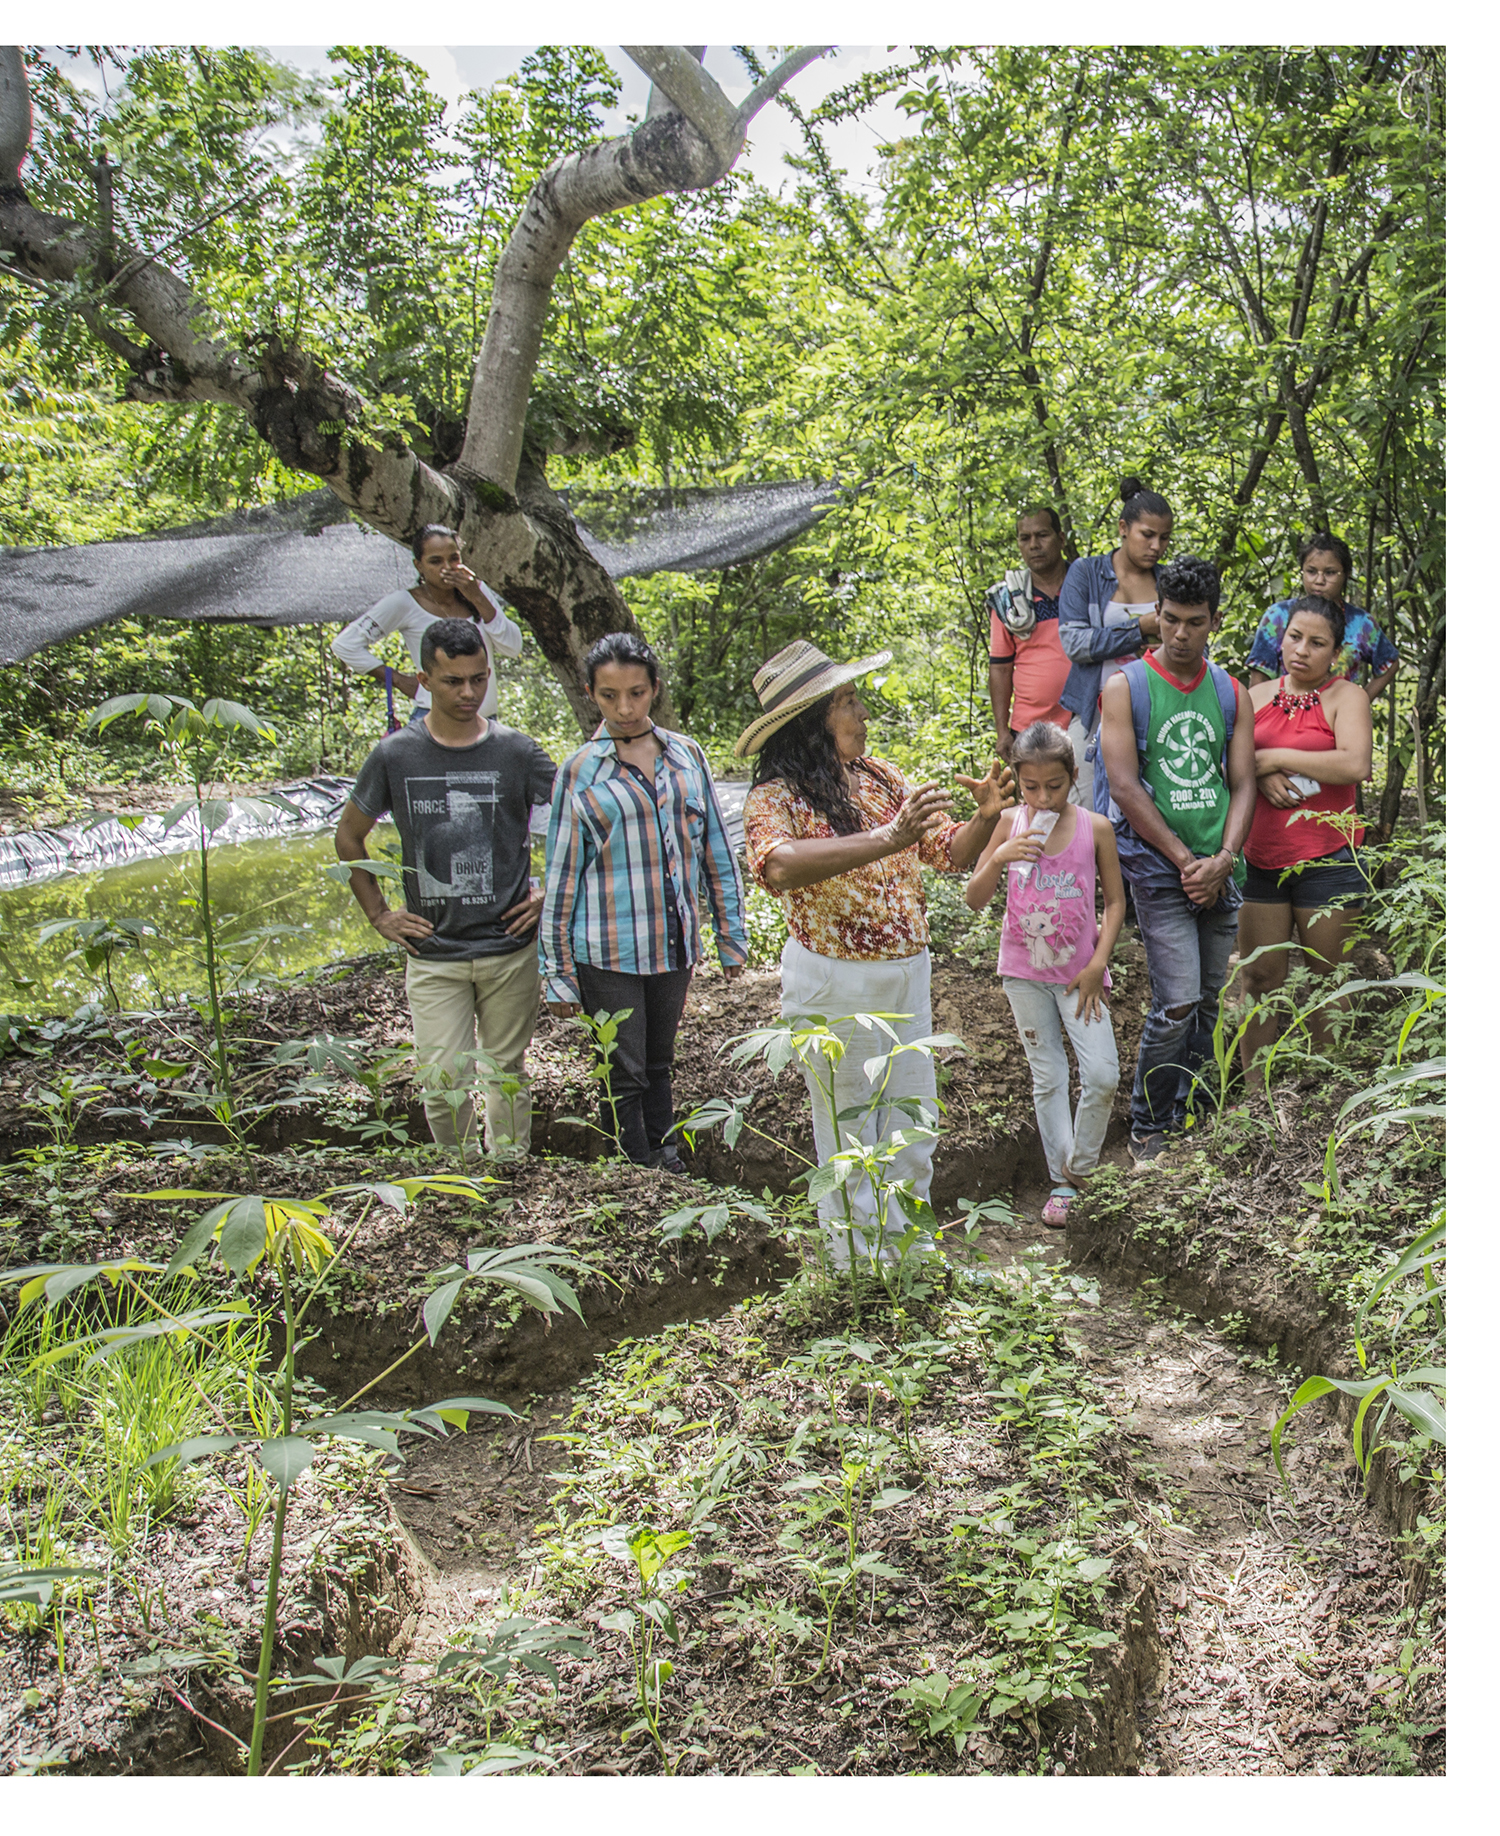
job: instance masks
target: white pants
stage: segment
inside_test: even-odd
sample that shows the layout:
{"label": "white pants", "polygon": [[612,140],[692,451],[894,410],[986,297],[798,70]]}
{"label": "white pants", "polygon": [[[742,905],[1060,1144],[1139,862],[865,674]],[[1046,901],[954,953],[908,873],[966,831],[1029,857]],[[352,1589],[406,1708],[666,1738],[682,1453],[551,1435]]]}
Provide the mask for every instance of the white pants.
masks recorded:
{"label": "white pants", "polygon": [[1077,769],[1074,786],[1069,795],[1069,800],[1088,810],[1093,809],[1093,765],[1084,757],[1089,737],[1088,731],[1080,717],[1074,715],[1070,722],[1068,733],[1073,749]]}
{"label": "white pants", "polygon": [[[529,1150],[531,1123],[529,1082],[524,1075],[524,1056],[538,1017],[540,982],[535,943],[503,955],[448,961],[409,957],[406,967],[406,988],[412,1017],[415,1062],[448,1084],[468,1082],[460,1055],[481,1052],[493,1060],[493,1066],[473,1066],[473,1080],[485,1093],[487,1151]],[[424,1092],[423,1106],[434,1142],[478,1152],[473,1104],[466,1096],[454,1106],[436,1088]]]}
{"label": "white pants", "polygon": [[[862,1012],[911,1016],[890,1023],[902,1044],[919,1039],[932,1032],[930,998],[931,967],[929,951],[892,961],[847,961],[818,955],[789,937],[782,953],[782,1017],[794,1020],[820,1014],[848,1048],[838,1063],[810,1050],[803,1066],[811,1101],[815,1144],[820,1166],[845,1147],[852,1132],[863,1145],[873,1146],[898,1130],[920,1126],[890,1103],[899,1098],[917,1098],[929,1123],[936,1121],[936,1075],[931,1054],[903,1053],[891,1062],[879,1105],[836,1126],[836,1115],[870,1104],[876,1088],[864,1075],[863,1063],[891,1048],[887,1034],[853,1023],[852,1015]],[[867,1174],[819,1201],[819,1214],[835,1266],[848,1266],[852,1222],[854,1252],[894,1260],[889,1244],[904,1234],[908,1221],[897,1199],[890,1199],[882,1233],[879,1200]],[[908,1145],[886,1166],[885,1180],[910,1179],[914,1194],[925,1200],[931,1188],[933,1141]]]}
{"label": "white pants", "polygon": [[[1065,992],[1065,985],[1007,976],[1002,984],[1016,1022],[1032,1074],[1035,1113],[1052,1180],[1060,1184],[1092,1172],[1098,1163],[1119,1078],[1117,1047],[1107,1008],[1102,1021],[1075,1018],[1079,995]],[[1072,1043],[1079,1067],[1080,1093],[1076,1116],[1069,1118],[1069,1060],[1063,1040],[1064,1030]]]}

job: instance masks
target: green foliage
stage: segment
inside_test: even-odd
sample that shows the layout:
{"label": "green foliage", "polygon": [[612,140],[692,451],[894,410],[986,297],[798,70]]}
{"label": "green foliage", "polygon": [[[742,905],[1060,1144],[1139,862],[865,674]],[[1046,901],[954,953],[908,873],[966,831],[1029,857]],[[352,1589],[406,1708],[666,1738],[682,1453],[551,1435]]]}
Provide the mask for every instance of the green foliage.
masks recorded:
{"label": "green foliage", "polygon": [[[338,1409],[296,1419],[298,1330],[309,1309],[377,1204],[402,1216],[425,1194],[475,1195],[479,1185],[459,1176],[439,1175],[338,1186],[311,1200],[173,1189],[134,1196],[170,1203],[211,1199],[217,1201],[189,1228],[165,1266],[130,1257],[88,1264],[43,1264],[4,1271],[4,1282],[18,1285],[22,1312],[40,1303],[49,1313],[98,1283],[111,1293],[124,1291],[139,1310],[126,1319],[46,1349],[44,1362],[125,1360],[133,1373],[145,1358],[145,1380],[126,1383],[132,1431],[115,1461],[105,1460],[109,1523],[116,1540],[129,1541],[131,1492],[117,1505],[114,1475],[123,1469],[129,1483],[166,1463],[156,1492],[175,1470],[218,1455],[248,1456],[276,1493],[272,1548],[265,1587],[253,1730],[245,1752],[248,1775],[261,1774],[288,1503],[293,1486],[328,1442],[356,1443],[399,1458],[401,1434],[437,1437],[466,1429],[471,1413],[514,1414],[507,1405],[467,1396],[400,1411],[352,1410],[352,1405],[438,1336],[464,1286],[493,1280],[543,1312],[580,1308],[564,1272],[583,1267],[574,1258],[547,1245],[477,1252],[463,1269],[445,1268],[424,1310],[425,1335]],[[181,1435],[179,1386],[163,1384],[152,1361],[172,1355],[158,1348],[186,1343],[207,1349],[263,1407],[249,1406],[249,1431],[232,1423],[192,1372],[187,1383],[221,1432]],[[279,1362],[269,1374],[261,1366],[270,1317],[246,1340],[247,1300],[183,1311],[166,1285],[207,1259],[247,1284],[262,1265],[269,1277],[285,1341]],[[362,1200],[362,1208],[337,1249],[326,1232],[333,1199]],[[120,1411],[118,1380],[109,1406]],[[151,1289],[140,1280],[143,1275],[161,1278]],[[347,1682],[340,1661],[334,1684]]]}
{"label": "green foliage", "polygon": [[[1175,546],[1215,555],[1228,574],[1221,658],[1239,660],[1264,604],[1293,581],[1296,536],[1315,524],[1344,532],[1359,560],[1355,595],[1397,639],[1406,663],[1376,740],[1396,782],[1420,752],[1429,789],[1439,768],[1444,599],[1443,369],[1445,53],[1422,46],[926,46],[805,111],[795,193],[773,197],[736,174],[705,196],[656,200],[584,225],[554,288],[530,409],[530,439],[576,507],[607,518],[610,488],[819,475],[865,486],[792,547],[711,576],[658,575],[629,583],[631,605],[666,654],[678,712],[720,761],[755,705],[749,679],[761,658],[796,636],[845,654],[891,644],[898,664],[870,682],[885,754],[942,775],[988,757],[986,585],[1013,559],[1014,511],[1037,499],[1055,503],[1079,552],[1112,545],[1119,472],[1137,470],[1175,503]],[[327,79],[301,77],[248,48],[91,50],[108,79],[102,100],[30,48],[37,109],[35,201],[93,224],[101,216],[93,149],[110,152],[116,232],[178,264],[234,339],[293,338],[365,392],[371,422],[441,466],[456,457],[497,259],[532,183],[553,160],[597,139],[620,84],[598,48],[538,46],[510,77],[445,109],[418,66],[389,47],[335,46]],[[88,285],[56,292],[0,277],[14,442],[0,501],[16,539],[68,539],[160,524],[295,488],[242,418],[215,404],[110,404],[123,367],[89,327],[132,333]],[[357,761],[379,710],[344,693],[313,632],[187,632],[143,629],[49,655],[42,685],[10,684],[13,720],[60,738],[148,645],[196,695],[215,694],[220,672],[284,714],[304,759]],[[892,95],[906,115],[867,196],[842,182],[821,136]],[[501,717],[549,737],[572,726],[548,672],[531,670]],[[1417,736],[1407,724],[1421,667],[1428,682]]]}

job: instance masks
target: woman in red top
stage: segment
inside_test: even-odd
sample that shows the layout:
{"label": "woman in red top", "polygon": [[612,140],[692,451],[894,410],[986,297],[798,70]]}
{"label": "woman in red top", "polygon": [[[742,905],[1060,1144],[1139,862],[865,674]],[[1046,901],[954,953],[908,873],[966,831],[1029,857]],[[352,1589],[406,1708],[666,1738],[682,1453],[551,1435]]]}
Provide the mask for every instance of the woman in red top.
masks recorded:
{"label": "woman in red top", "polygon": [[[1308,968],[1325,976],[1342,960],[1368,887],[1355,852],[1364,830],[1353,818],[1356,786],[1370,771],[1372,743],[1370,700],[1362,689],[1332,674],[1344,637],[1344,609],[1328,600],[1305,596],[1292,605],[1281,647],[1283,676],[1255,684],[1249,692],[1255,715],[1257,802],[1244,850],[1247,867],[1238,938],[1244,990],[1258,1000],[1285,984],[1292,950],[1273,947],[1251,962],[1254,951],[1297,941]],[[1278,1037],[1283,1025],[1273,1011],[1249,1022],[1240,1043],[1242,1065],[1248,1072],[1258,1051]],[[1326,1044],[1333,1001],[1309,1017],[1314,1044]]]}

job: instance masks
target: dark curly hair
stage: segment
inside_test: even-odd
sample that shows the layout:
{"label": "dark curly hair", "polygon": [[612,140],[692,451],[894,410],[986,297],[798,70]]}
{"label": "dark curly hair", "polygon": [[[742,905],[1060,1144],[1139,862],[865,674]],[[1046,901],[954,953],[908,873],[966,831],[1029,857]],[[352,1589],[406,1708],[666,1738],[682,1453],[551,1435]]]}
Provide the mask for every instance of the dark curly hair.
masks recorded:
{"label": "dark curly hair", "polygon": [[756,756],[753,785],[783,780],[831,824],[836,834],[843,836],[860,833],[867,826],[850,796],[846,772],[835,741],[825,722],[834,698],[831,693],[808,706],[770,736]]}
{"label": "dark curly hair", "polygon": [[1162,601],[1171,600],[1184,608],[1207,603],[1211,614],[1217,614],[1220,604],[1221,588],[1218,570],[1211,562],[1186,554],[1161,566],[1157,572],[1158,597]]}

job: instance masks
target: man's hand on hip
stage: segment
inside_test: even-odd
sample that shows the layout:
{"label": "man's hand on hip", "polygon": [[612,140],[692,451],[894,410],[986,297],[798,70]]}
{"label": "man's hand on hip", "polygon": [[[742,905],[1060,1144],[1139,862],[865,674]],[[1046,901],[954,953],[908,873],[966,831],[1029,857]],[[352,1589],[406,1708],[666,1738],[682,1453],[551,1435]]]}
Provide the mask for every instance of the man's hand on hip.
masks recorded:
{"label": "man's hand on hip", "polygon": [[540,889],[529,894],[527,898],[502,914],[502,923],[507,935],[515,937],[527,936],[537,928],[544,903],[544,894]]}
{"label": "man's hand on hip", "polygon": [[404,909],[388,909],[371,921],[374,929],[387,940],[399,944],[415,957],[418,953],[413,944],[432,935],[434,927],[430,921]]}

